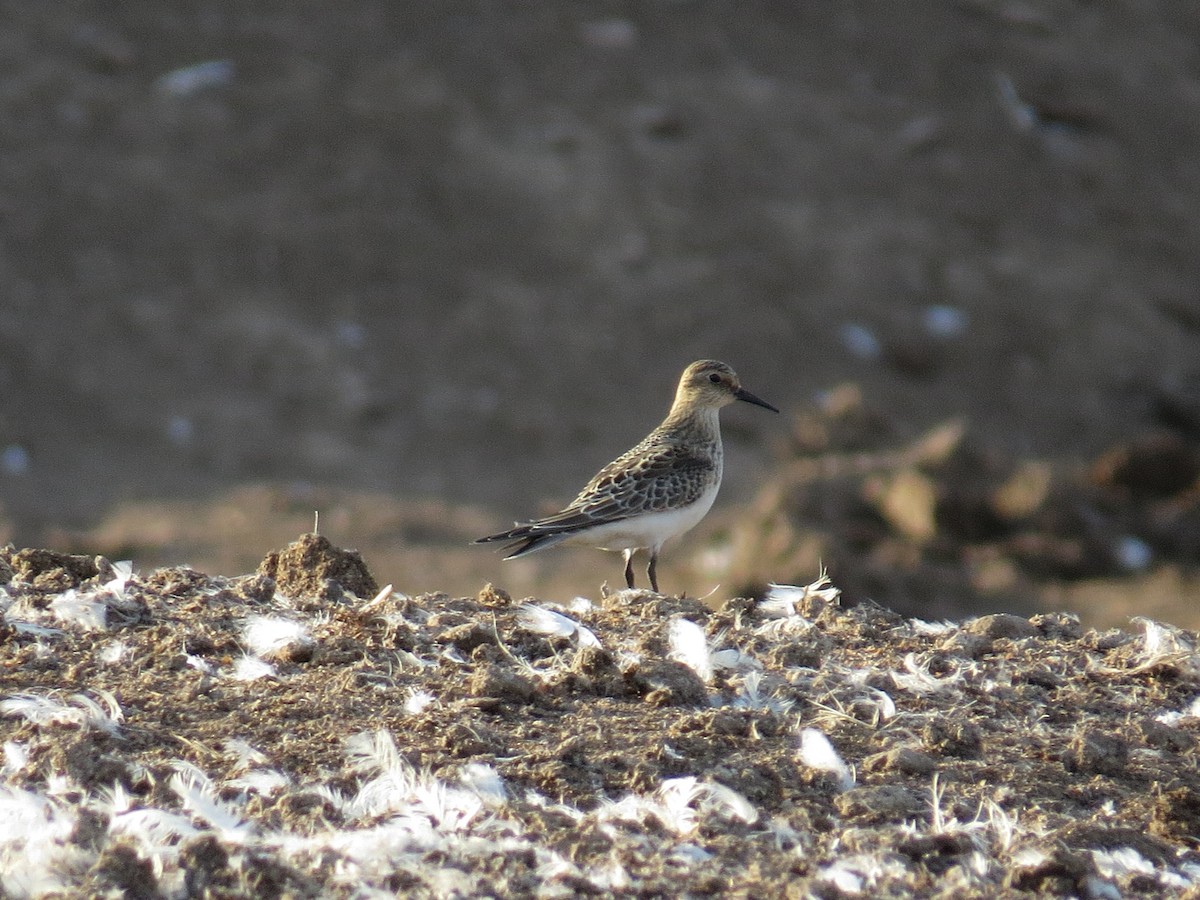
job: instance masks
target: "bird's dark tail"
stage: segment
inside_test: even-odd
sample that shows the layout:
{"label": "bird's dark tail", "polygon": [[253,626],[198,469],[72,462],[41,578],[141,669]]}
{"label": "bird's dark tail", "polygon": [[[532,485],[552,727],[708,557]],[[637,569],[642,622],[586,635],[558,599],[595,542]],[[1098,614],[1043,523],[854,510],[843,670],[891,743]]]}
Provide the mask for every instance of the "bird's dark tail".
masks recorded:
{"label": "bird's dark tail", "polygon": [[567,538],[567,534],[538,532],[530,525],[520,525],[507,531],[483,537],[473,542],[479,544],[506,541],[510,543],[502,549],[506,552],[505,559],[513,559],[554,545]]}

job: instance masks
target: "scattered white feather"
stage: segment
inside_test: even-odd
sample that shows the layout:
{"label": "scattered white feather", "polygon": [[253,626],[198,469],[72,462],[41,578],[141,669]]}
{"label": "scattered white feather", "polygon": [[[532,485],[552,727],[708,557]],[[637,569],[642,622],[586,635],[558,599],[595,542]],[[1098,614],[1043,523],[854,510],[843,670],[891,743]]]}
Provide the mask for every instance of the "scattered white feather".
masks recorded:
{"label": "scattered white feather", "polygon": [[303,623],[290,619],[272,616],[252,616],[247,619],[243,629],[244,640],[252,653],[258,656],[268,656],[289,647],[298,646],[302,647],[311,646],[314,642],[307,628]]}
{"label": "scattered white feather", "polygon": [[909,624],[915,635],[926,637],[935,637],[944,635],[960,627],[956,624],[949,621],[933,622],[916,618],[909,619]]}
{"label": "scattered white feather", "polygon": [[190,763],[176,760],[172,765],[176,770],[167,784],[179,798],[185,811],[206,823],[220,833],[223,838],[237,844],[245,843],[253,834],[254,829],[232,806],[219,798],[216,787],[206,773]]}
{"label": "scattered white feather", "polygon": [[580,646],[601,647],[600,642],[591,630],[568,617],[557,612],[531,604],[523,604],[518,611],[518,622],[521,627],[538,634],[576,639]]}
{"label": "scattered white feather", "polygon": [[0,831],[0,892],[10,897],[38,897],[50,894],[69,894],[77,876],[87,869],[90,862],[83,850],[69,840],[78,819],[75,812],[46,797],[14,787],[0,785],[0,819],[5,825]]}
{"label": "scattered white feather", "polygon": [[40,638],[52,638],[60,636],[65,633],[60,629],[17,620],[8,620],[14,629],[18,634],[31,635]]}
{"label": "scattered white feather", "polygon": [[462,831],[483,809],[483,800],[473,791],[449,787],[428,773],[419,773],[400,754],[390,733],[385,730],[363,732],[346,739],[345,748],[353,770],[376,776],[362,785],[349,807],[350,814],[358,818],[371,818],[386,814],[402,817],[411,830],[423,832],[436,828],[447,831]]}
{"label": "scattered white feather", "polygon": [[752,825],[759,820],[759,812],[747,798],[738,791],[717,782],[705,782],[703,786],[704,792],[701,798],[701,810],[717,812],[728,818]]}
{"label": "scattered white feather", "polygon": [[1166,711],[1156,716],[1156,720],[1164,724],[1171,725],[1176,725],[1185,720],[1195,718],[1200,718],[1200,695],[1197,695],[1186,708],[1180,711]]}
{"label": "scattered white feather", "polygon": [[264,796],[268,796],[287,787],[291,784],[291,779],[281,772],[271,769],[255,769],[247,772],[243,775],[225,782],[226,786],[236,789],[245,793],[254,793]]}
{"label": "scattered white feather", "polygon": [[906,871],[904,864],[897,858],[880,854],[863,853],[841,857],[818,871],[818,876],[821,880],[829,882],[845,893],[857,896],[873,889],[884,879],[900,879],[905,877]]}
{"label": "scattered white feather", "polygon": [[[761,671],[763,665],[751,656],[733,647],[721,649],[710,649],[709,657],[712,665],[715,669],[730,669],[748,671],[752,670]],[[725,635],[723,631],[714,638],[713,644],[718,646],[724,641]]]}
{"label": "scattered white feather", "polygon": [[963,669],[957,669],[952,673],[940,678],[934,675],[928,668],[928,662],[920,663],[914,653],[908,653],[903,661],[906,672],[891,672],[891,678],[898,688],[920,695],[927,695],[949,690],[957,685],[964,677]]}
{"label": "scattered white feather", "polygon": [[1091,855],[1099,874],[1106,878],[1115,879],[1135,875],[1154,876],[1155,870],[1153,863],[1131,847],[1121,847],[1109,850],[1091,849]]}
{"label": "scattered white feather", "polygon": [[686,835],[696,831],[704,817],[714,814],[750,824],[757,822],[759,817],[757,809],[739,792],[718,783],[701,781],[692,775],[664,780],[652,795],[631,794],[615,802],[605,802],[593,815],[599,822],[620,821],[640,824],[649,818],[656,820],[664,827],[679,835]]}
{"label": "scattered white feather", "polygon": [[185,654],[186,665],[199,671],[204,674],[212,674],[214,667],[210,662],[201,657],[190,654]]}
{"label": "scattered white feather", "polygon": [[708,682],[712,680],[714,672],[713,664],[706,637],[702,628],[688,619],[678,618],[671,621],[668,630],[669,658],[681,663],[691,669],[701,680]]}
{"label": "scattered white feather", "polygon": [[762,690],[762,672],[758,670],[752,670],[745,673],[742,679],[740,690],[734,698],[732,705],[737,708],[756,709],[768,710],[780,714],[786,713],[793,708],[795,701],[789,698],[780,698],[764,694]]}
{"label": "scattered white feather", "polygon": [[123,641],[115,640],[104,645],[100,650],[97,655],[98,660],[102,663],[108,665],[114,665],[121,661],[129,648]]}
{"label": "scattered white feather", "polygon": [[235,760],[234,765],[235,771],[245,771],[254,766],[260,766],[269,762],[268,757],[244,740],[232,737],[224,742],[224,749],[227,756],[232,756]]}
{"label": "scattered white feather", "polygon": [[252,681],[264,678],[275,677],[276,673],[275,666],[256,656],[246,655],[241,657],[235,662],[231,676],[234,680],[243,681]]}
{"label": "scattered white feather", "polygon": [[118,731],[118,724],[123,718],[123,714],[114,696],[108,691],[96,691],[99,701],[83,694],[72,694],[64,704],[51,696],[27,693],[14,695],[0,703],[0,714],[12,717],[21,717],[38,726],[60,724],[92,727],[114,734]]}
{"label": "scattered white feather", "polygon": [[661,820],[662,824],[678,834],[689,834],[698,827],[697,811],[693,806],[703,793],[701,783],[693,776],[665,779],[656,792],[652,801],[647,804],[650,813]]}
{"label": "scattered white feather", "polygon": [[1091,900],[1123,900],[1124,896],[1118,887],[1110,882],[1105,881],[1094,875],[1089,875],[1084,881],[1084,896]]}
{"label": "scattered white feather", "polygon": [[1181,666],[1193,671],[1200,670],[1200,662],[1193,644],[1180,629],[1142,617],[1135,617],[1130,622],[1143,628],[1142,649],[1137,659],[1135,667],[1131,671],[1142,671],[1163,666]]}
{"label": "scattered white feather", "polygon": [[443,648],[439,655],[440,658],[458,665],[468,665],[468,661],[463,657],[456,646],[451,645]]}
{"label": "scattered white feather", "polygon": [[101,590],[119,596],[124,595],[128,583],[132,576],[132,561],[125,560],[112,563],[114,576],[102,586]]}
{"label": "scattered white feather", "polygon": [[67,626],[76,626],[86,631],[101,631],[106,629],[107,605],[93,593],[81,593],[74,589],[69,589],[53,599],[49,605],[50,610],[57,620]]}
{"label": "scattered white feather", "polygon": [[807,767],[836,775],[841,790],[848,790],[855,785],[855,777],[849,766],[843,760],[824,733],[814,728],[805,728],[800,735],[799,759]]}
{"label": "scattered white feather", "polygon": [[1200,863],[1186,862],[1178,865],[1178,874],[1166,874],[1163,881],[1183,889],[1200,887]]}
{"label": "scattered white feather", "polygon": [[878,721],[888,721],[896,715],[897,709],[894,701],[889,694],[880,689],[869,686],[865,688],[867,695],[867,701],[873,705],[877,712]]}
{"label": "scattered white feather", "polygon": [[1028,846],[1020,849],[1012,854],[1012,864],[1015,869],[1035,869],[1041,866],[1050,858],[1048,853],[1043,847]]}
{"label": "scattered white feather", "polygon": [[127,836],[136,840],[143,848],[161,848],[175,845],[181,840],[197,835],[201,832],[186,816],[176,813],[155,808],[131,808],[122,810],[114,810],[111,817],[109,829],[112,836]]}
{"label": "scattered white feather", "polygon": [[436,698],[430,693],[421,689],[409,688],[406,699],[404,703],[404,709],[408,714],[413,715],[419,714],[431,705],[436,702]]}
{"label": "scattered white feather", "polygon": [[507,789],[502,778],[491,765],[480,763],[471,763],[464,767],[459,776],[459,781],[464,787],[473,792],[488,806],[500,806],[508,799]]}
{"label": "scattered white feather", "polygon": [[798,586],[772,583],[764,600],[756,609],[768,618],[793,617],[798,615],[797,606],[811,599],[817,599],[827,603],[833,603],[840,596],[841,590],[833,586],[828,576],[823,573],[813,582],[804,586]]}
{"label": "scattered white feather", "polygon": [[577,596],[563,605],[566,611],[576,615],[583,615],[595,610],[595,605],[590,599],[582,596]]}
{"label": "scattered white feather", "polygon": [[27,764],[29,756],[27,745],[16,741],[6,741],[3,745],[4,760],[3,771],[7,774],[13,774],[20,771]]}
{"label": "scattered white feather", "polygon": [[393,584],[388,584],[376,594],[377,595],[363,606],[364,610],[372,609],[376,606],[380,605],[389,599],[393,593]]}
{"label": "scattered white feather", "polygon": [[685,843],[675,846],[668,858],[669,860],[688,865],[705,862],[713,858],[713,854],[693,843]]}
{"label": "scattered white feather", "polygon": [[601,893],[622,894],[630,892],[634,885],[634,881],[626,867],[613,856],[604,864],[590,868],[587,874],[587,881]]}

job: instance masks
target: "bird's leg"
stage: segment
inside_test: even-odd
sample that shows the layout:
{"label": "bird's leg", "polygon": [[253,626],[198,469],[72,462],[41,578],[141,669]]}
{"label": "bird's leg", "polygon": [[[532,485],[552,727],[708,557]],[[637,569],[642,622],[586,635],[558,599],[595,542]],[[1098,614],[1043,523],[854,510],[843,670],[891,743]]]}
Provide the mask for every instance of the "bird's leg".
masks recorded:
{"label": "bird's leg", "polygon": [[628,589],[635,589],[635,583],[632,565],[634,553],[634,549],[626,549],[624,553],[626,563],[625,570],[625,576]]}
{"label": "bird's leg", "polygon": [[647,569],[647,573],[652,589],[655,593],[659,593],[659,590],[656,575],[656,567],[658,556],[657,551],[652,551]]}

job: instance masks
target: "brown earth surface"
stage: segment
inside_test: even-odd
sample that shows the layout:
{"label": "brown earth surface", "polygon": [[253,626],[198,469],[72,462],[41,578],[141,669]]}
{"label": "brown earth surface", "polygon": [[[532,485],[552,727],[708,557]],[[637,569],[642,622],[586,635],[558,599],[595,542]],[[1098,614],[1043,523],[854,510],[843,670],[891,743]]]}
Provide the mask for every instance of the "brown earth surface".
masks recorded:
{"label": "brown earth surface", "polygon": [[[482,4],[105,3],[84,1],[4,7],[0,248],[0,540],[134,560],[141,570],[187,563],[207,572],[242,573],[321,515],[321,531],[365,553],[382,579],[407,592],[472,596],[487,580],[562,602],[620,578],[616,560],[579,550],[504,564],[466,541],[567,500],[595,469],[638,439],[664,412],[679,368],[702,355],[729,360],[750,388],[785,410],[783,420],[729,410],[727,486],[710,521],[665,556],[663,586],[720,602],[777,580],[810,580],[824,564],[852,603],[867,599],[928,618],[988,611],[1080,610],[1088,624],[1120,623],[1137,611],[1189,627],[1200,626],[1194,466],[1200,423],[1200,262],[1200,6],[1167,2],[1091,4],[1061,0],[812,3]],[[922,440],[961,421],[966,432],[941,458],[921,456]]]}
{"label": "brown earth surface", "polygon": [[0,642],[0,731],[5,753],[0,792],[0,892],[4,896],[241,897],[714,896],[755,897],[1195,897],[1200,890],[1200,777],[1194,763],[1200,728],[1200,661],[1196,634],[1138,619],[1129,631],[1084,629],[1074,617],[991,615],[953,626],[910,619],[867,603],[846,610],[828,583],[710,608],[694,600],[630,590],[554,610],[488,585],[475,596],[356,594],[376,587],[364,558],[309,535],[267,557],[256,574],[225,579],[178,567],[130,576],[105,560],[38,550],[0,552],[4,629]]}

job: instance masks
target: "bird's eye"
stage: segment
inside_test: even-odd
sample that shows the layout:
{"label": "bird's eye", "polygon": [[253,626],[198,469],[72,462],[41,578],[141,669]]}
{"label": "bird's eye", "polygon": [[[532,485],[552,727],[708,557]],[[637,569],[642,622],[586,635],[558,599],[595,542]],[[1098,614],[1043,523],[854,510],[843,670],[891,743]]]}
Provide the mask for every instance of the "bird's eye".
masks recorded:
{"label": "bird's eye", "polygon": [[711,383],[718,384],[721,382],[721,378],[719,374],[715,373],[712,373],[708,376]]}

